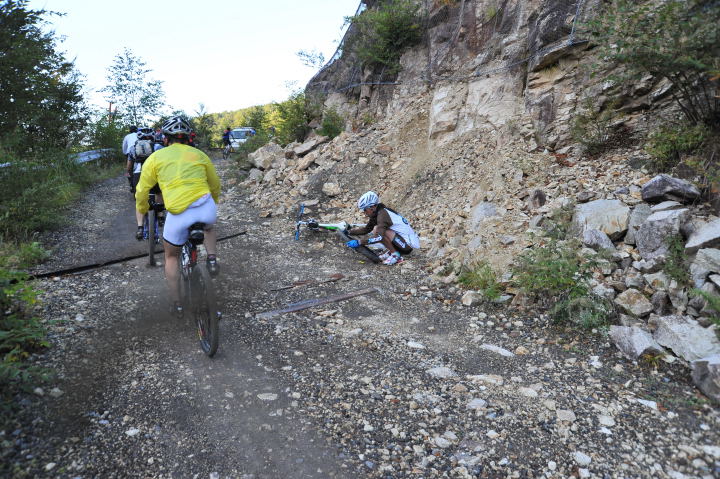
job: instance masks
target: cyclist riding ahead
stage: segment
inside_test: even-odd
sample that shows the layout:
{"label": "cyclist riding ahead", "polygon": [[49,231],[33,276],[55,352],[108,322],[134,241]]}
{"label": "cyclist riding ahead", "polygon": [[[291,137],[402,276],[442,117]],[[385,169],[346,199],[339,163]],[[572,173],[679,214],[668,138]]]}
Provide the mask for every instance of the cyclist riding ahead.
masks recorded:
{"label": "cyclist riding ahead", "polygon": [[[131,189],[134,193],[140,178],[143,164],[153,152],[154,131],[148,127],[144,127],[137,130],[137,140],[132,148],[129,156],[132,160],[132,164],[128,170],[132,178]],[[143,218],[145,216],[137,211],[135,212],[137,225],[136,238],[140,242],[143,238]],[[156,203],[162,203],[161,192],[157,185],[150,190],[150,193],[156,194],[155,199]]]}
{"label": "cyclist riding ahead", "polygon": [[369,190],[358,199],[357,206],[370,219],[366,226],[349,229],[348,233],[352,235],[362,235],[372,233],[369,238],[362,240],[351,240],[346,243],[347,247],[356,248],[361,245],[380,243],[388,250],[379,256],[385,265],[392,265],[403,262],[402,255],[407,255],[415,248],[420,248],[419,238],[406,219],[397,212],[381,203],[377,194]]}
{"label": "cyclist riding ahead", "polygon": [[183,312],[180,300],[178,259],[182,246],[187,240],[190,226],[196,222],[205,223],[205,247],[207,251],[207,268],[209,273],[214,276],[218,274],[219,268],[216,257],[216,232],[214,228],[216,221],[216,206],[220,192],[220,180],[212,163],[205,153],[188,145],[191,126],[184,118],[177,116],[171,118],[163,124],[162,129],[168,141],[168,146],[153,153],[144,163],[140,179],[136,189],[136,210],[143,215],[149,210],[148,197],[150,189],[157,183],[161,189],[167,214],[163,231],[165,268],[165,275],[175,313],[180,316]]}

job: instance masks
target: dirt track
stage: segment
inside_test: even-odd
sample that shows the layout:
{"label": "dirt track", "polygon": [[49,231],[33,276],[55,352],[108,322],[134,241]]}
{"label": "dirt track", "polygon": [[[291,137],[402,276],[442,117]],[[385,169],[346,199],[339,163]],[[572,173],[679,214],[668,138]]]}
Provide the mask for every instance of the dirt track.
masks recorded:
{"label": "dirt track", "polygon": [[[710,477],[720,475],[720,414],[699,396],[682,365],[660,364],[658,370],[628,362],[602,337],[556,330],[540,314],[514,315],[498,306],[466,308],[459,303],[460,291],[428,277],[422,252],[396,268],[368,265],[329,235],[307,233],[299,243],[293,242],[291,218],[261,219],[243,199],[241,187],[232,184],[232,169],[220,164],[226,186],[220,212],[220,237],[246,229],[249,233],[218,244],[223,273],[218,283],[223,314],[220,350],[214,359],[203,357],[190,326],[168,316],[161,269],[148,269],[140,259],[83,274],[42,281],[45,319],[58,321],[51,326],[53,348],[36,361],[59,371],[58,379],[42,390],[22,398],[24,415],[16,430],[2,433],[4,459],[13,476],[72,477],[552,477]],[[55,269],[143,250],[133,239],[132,202],[122,177],[98,185],[90,195],[95,202],[78,206],[70,226],[46,240],[56,246],[54,258],[42,268]],[[256,314],[306,299],[376,286],[382,292],[262,321]],[[270,291],[298,280],[323,279],[341,272],[346,280]]]}

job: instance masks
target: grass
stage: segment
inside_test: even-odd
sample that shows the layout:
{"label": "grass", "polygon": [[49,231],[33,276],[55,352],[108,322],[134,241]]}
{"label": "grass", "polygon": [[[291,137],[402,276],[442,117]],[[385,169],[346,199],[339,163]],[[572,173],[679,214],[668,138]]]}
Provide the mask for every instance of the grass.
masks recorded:
{"label": "grass", "polygon": [[91,184],[119,173],[121,169],[120,161],[102,160],[77,165],[64,151],[26,159],[19,159],[10,154],[4,157],[11,163],[8,167],[0,168],[0,190],[5,198],[0,205],[0,240],[5,243],[13,244],[17,247],[33,240],[36,233],[55,228],[63,222],[62,210],[80,197],[83,189]]}
{"label": "grass", "polygon": [[458,283],[467,288],[480,291],[486,299],[491,301],[499,298],[503,290],[498,281],[495,273],[487,262],[482,261],[475,264],[461,272],[458,278]]}

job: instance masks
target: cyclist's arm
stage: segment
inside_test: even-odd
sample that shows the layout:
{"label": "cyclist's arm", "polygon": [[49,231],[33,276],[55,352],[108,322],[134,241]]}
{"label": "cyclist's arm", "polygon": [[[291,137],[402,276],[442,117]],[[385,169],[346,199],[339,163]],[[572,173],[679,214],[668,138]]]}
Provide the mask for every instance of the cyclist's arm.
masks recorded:
{"label": "cyclist's arm", "polygon": [[215,202],[218,203],[220,194],[220,180],[214,166],[208,158],[206,165],[206,174],[208,185],[210,189],[211,194]]}
{"label": "cyclist's arm", "polygon": [[377,223],[373,229],[373,233],[377,235],[384,236],[386,230],[390,228],[393,224],[389,214],[386,209],[381,209],[377,215]]}
{"label": "cyclist's arm", "polygon": [[348,230],[348,233],[352,235],[362,235],[370,233],[373,229],[374,225],[374,223],[372,220],[369,222],[364,226],[360,227],[352,228]]}
{"label": "cyclist's arm", "polygon": [[139,213],[144,214],[149,210],[149,193],[151,188],[157,183],[157,179],[155,169],[155,162],[149,158],[144,163],[138,183],[136,187],[136,209]]}

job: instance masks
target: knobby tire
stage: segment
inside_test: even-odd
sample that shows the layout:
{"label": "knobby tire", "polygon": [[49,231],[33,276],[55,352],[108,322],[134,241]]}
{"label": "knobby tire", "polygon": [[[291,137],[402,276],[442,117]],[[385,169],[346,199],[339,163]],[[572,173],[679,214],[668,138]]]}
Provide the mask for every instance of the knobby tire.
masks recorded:
{"label": "knobby tire", "polygon": [[[369,260],[376,264],[381,262],[380,257],[371,250],[365,246],[360,246],[353,249]],[[337,233],[343,240],[345,242],[355,239],[343,231],[338,230]]]}
{"label": "knobby tire", "polygon": [[152,208],[147,212],[148,236],[148,256],[149,254],[148,262],[149,266],[156,266],[155,255],[156,228],[157,218],[157,214]]}
{"label": "knobby tire", "polygon": [[219,343],[219,330],[217,306],[212,281],[206,268],[200,265],[196,265],[193,269],[190,280],[191,309],[195,320],[201,347],[203,351],[207,356],[211,357],[216,353]]}

